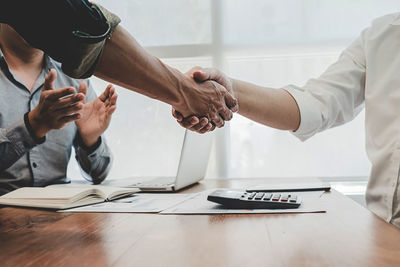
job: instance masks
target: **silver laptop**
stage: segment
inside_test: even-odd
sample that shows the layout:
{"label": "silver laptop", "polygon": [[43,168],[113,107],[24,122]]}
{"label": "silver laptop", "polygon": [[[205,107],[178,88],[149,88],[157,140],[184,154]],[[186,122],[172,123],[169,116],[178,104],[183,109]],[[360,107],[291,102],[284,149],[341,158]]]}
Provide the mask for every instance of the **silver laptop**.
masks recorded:
{"label": "silver laptop", "polygon": [[176,176],[172,177],[142,177],[144,178],[132,177],[114,181],[109,185],[123,187],[135,187],[139,188],[143,191],[176,191],[193,184],[201,180],[205,177],[214,134],[212,133],[203,134],[203,135],[186,130],[182,147],[179,164]]}

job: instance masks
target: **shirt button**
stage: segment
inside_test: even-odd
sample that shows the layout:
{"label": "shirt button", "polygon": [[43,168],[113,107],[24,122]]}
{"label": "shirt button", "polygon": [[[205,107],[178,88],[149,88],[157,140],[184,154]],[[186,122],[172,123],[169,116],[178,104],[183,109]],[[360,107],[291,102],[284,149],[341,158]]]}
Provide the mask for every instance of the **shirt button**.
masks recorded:
{"label": "shirt button", "polygon": [[34,168],[37,168],[38,166],[34,161],[32,165]]}

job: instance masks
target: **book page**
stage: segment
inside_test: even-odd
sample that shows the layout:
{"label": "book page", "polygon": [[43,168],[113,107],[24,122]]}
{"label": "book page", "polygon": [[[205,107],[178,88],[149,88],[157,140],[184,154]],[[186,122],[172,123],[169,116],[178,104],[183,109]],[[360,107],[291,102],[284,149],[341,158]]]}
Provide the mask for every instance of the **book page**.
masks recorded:
{"label": "book page", "polygon": [[99,194],[103,196],[104,200],[111,200],[125,196],[127,196],[140,191],[138,188],[125,188],[106,186],[102,185],[80,184],[59,184],[55,185],[51,185],[46,188],[52,187],[50,188],[70,188],[91,189],[95,189]]}
{"label": "book page", "polygon": [[74,188],[52,187],[47,187],[43,188],[37,187],[25,187],[13,191],[0,197],[0,199],[28,199],[26,200],[33,199],[57,199],[68,200],[73,198],[77,195],[79,195],[83,192],[90,190],[87,188]]}

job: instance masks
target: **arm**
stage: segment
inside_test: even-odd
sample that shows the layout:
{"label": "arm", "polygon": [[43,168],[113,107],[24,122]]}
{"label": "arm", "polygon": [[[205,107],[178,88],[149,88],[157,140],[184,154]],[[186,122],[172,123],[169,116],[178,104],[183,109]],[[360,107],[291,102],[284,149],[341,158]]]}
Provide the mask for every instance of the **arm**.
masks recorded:
{"label": "arm", "polygon": [[164,102],[169,104],[178,110],[185,116],[193,114],[204,116],[211,120],[219,127],[223,126],[223,121],[232,119],[232,113],[230,109],[237,111],[237,100],[225,88],[218,84],[210,82],[202,84],[197,83],[177,70],[164,64],[157,58],[151,55],[144,50],[129,33],[125,31],[122,27],[118,26],[114,32],[111,39],[106,43],[103,54],[96,69],[95,75],[103,79],[119,85],[147,96]]}
{"label": "arm", "polygon": [[22,118],[9,127],[0,129],[0,172],[4,171],[11,166],[26,153],[34,147],[39,144],[43,142],[41,139],[34,138],[34,137],[28,128],[29,126],[26,120],[26,115]]}
{"label": "arm", "polygon": [[[287,86],[283,89],[275,89],[265,88],[241,81],[230,79],[220,71],[213,69],[206,69],[192,73],[193,77],[200,82],[208,79],[212,79],[226,86],[231,85],[238,98],[240,108],[239,113],[262,124],[279,129],[295,131],[295,135],[304,140],[321,131],[350,121],[359,113],[363,106],[364,102],[365,81],[366,75],[366,61],[364,51],[364,39],[368,32],[367,28],[359,38],[344,51],[336,63],[332,65],[317,79],[310,79],[304,87],[292,86]],[[202,133],[206,132],[198,122],[201,118],[189,117],[185,119],[180,114],[173,112],[179,123],[186,128]]]}
{"label": "arm", "polygon": [[100,136],[97,142],[91,147],[87,147],[82,140],[80,135],[78,133],[74,141],[75,157],[80,167],[82,176],[87,180],[93,182],[93,184],[100,184],[107,176],[110,170],[112,165],[113,157],[110,149],[106,143],[104,136]]}
{"label": "arm", "polygon": [[234,90],[240,104],[239,114],[240,114],[262,124],[275,128],[283,130],[290,130],[294,131],[299,128],[300,120],[300,113],[298,105],[292,96],[286,90],[280,89],[275,89],[258,86],[253,84],[238,80],[232,80]]}
{"label": "arm", "polygon": [[109,125],[110,124],[112,115],[116,109],[117,97],[115,89],[112,85],[108,85],[104,92],[97,98],[88,80],[88,84],[82,82],[79,88],[79,92],[86,95],[87,102],[84,106],[81,113],[82,117],[75,122],[77,127],[78,132],[74,142],[74,146],[76,153],[76,158],[81,168],[81,173],[85,179],[91,181],[95,184],[101,183],[106,177],[112,165],[112,155],[110,150],[105,141],[105,139],[102,135]]}
{"label": "arm", "polygon": [[76,91],[72,88],[68,87],[55,90],[53,87],[53,82],[57,76],[53,69],[46,78],[42,91],[38,106],[18,121],[6,129],[0,129],[0,172],[10,167],[20,158],[34,147],[44,142],[46,133],[53,129],[59,129],[65,126],[66,124],[79,118],[79,111],[82,107],[83,94],[78,94],[67,97]]}
{"label": "arm", "polygon": [[[74,78],[86,78],[94,73],[101,78],[134,91],[169,104],[181,111],[183,115],[187,116],[192,114],[206,117],[219,127],[223,126],[225,120],[231,120],[232,112],[237,109],[237,101],[224,87],[211,81],[201,84],[196,83],[178,71],[164,64],[157,58],[152,56],[145,51],[128,32],[118,25],[119,18],[100,6],[92,4],[86,0],[40,0],[36,1],[26,0],[5,1],[0,14],[1,21],[10,25],[30,44],[44,51],[53,58],[62,63],[63,71]],[[53,21],[49,25],[48,21]]]}

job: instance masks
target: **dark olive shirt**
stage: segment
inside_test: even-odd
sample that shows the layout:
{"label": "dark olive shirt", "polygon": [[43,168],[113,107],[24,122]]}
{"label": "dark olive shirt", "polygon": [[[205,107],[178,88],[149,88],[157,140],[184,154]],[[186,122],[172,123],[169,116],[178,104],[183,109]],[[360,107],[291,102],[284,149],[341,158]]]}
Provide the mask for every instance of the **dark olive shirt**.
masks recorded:
{"label": "dark olive shirt", "polygon": [[34,47],[42,50],[53,59],[61,63],[64,73],[74,78],[85,78],[89,77],[93,74],[101,56],[106,40],[111,37],[112,32],[116,28],[120,21],[118,17],[97,4],[94,4],[86,0],[2,0],[0,8],[0,23],[4,23],[9,25],[15,29],[27,42]]}

